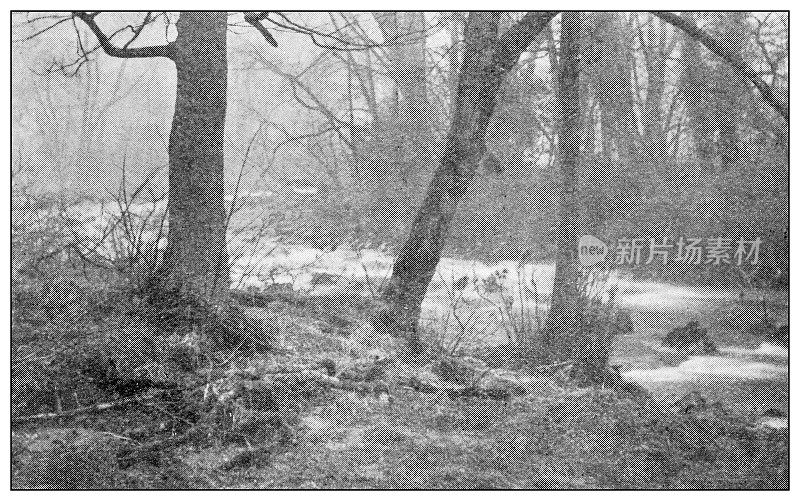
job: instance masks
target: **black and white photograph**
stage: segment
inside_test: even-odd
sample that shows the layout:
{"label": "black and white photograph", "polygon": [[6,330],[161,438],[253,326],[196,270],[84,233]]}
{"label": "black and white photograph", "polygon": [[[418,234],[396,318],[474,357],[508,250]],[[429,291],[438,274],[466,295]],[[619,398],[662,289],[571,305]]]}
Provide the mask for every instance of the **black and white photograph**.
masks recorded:
{"label": "black and white photograph", "polygon": [[303,6],[277,2],[294,10],[124,10],[138,5],[111,4],[121,10],[9,10],[9,240],[9,294],[8,466],[11,491],[359,490],[666,491],[789,490],[789,11],[723,10],[452,11],[457,4],[373,4],[377,10],[297,10]]}

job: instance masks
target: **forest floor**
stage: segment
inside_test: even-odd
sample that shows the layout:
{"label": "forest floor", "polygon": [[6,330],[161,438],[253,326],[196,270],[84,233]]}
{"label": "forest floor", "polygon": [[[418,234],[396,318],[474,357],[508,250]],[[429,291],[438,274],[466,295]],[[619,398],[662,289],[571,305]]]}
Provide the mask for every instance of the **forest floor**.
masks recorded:
{"label": "forest floor", "polygon": [[[732,340],[723,336],[725,318],[732,306],[708,303],[703,311],[684,310],[672,320],[679,323],[690,317],[713,318],[711,331],[722,350],[713,360],[696,357],[664,363],[655,341],[665,334],[664,320],[647,309],[633,310],[635,329],[629,338],[618,339],[614,360],[624,375],[650,390],[650,396],[628,394],[614,387],[579,387],[558,371],[497,362],[503,347],[464,350],[454,359],[435,354],[409,362],[396,339],[380,336],[365,323],[362,303],[331,302],[329,297],[292,293],[279,295],[261,311],[279,324],[277,349],[236,354],[229,362],[228,379],[248,374],[266,377],[274,367],[313,367],[322,360],[334,363],[333,378],[286,393],[278,422],[244,418],[248,409],[226,406],[211,427],[192,426],[198,414],[220,412],[220,405],[190,413],[157,399],[70,417],[16,424],[12,432],[12,486],[16,488],[269,488],[538,489],[649,488],[782,489],[788,487],[788,389],[787,352],[771,348],[754,338]],[[445,368],[456,359],[464,363],[467,375]],[[192,398],[205,399],[213,385],[208,385]]]}
{"label": "forest floor", "polygon": [[[581,386],[569,377],[564,366],[543,367],[523,356],[511,328],[519,319],[529,329],[544,316],[553,265],[443,259],[422,309],[428,352],[415,359],[404,358],[402,341],[376,333],[368,323],[372,298],[390,272],[393,258],[379,251],[338,249],[323,252],[303,244],[281,245],[270,241],[232,262],[234,288],[274,292],[267,304],[248,304],[248,314],[262,319],[264,342],[213,350],[199,344],[195,332],[167,335],[137,316],[138,306],[121,301],[105,278],[83,280],[68,298],[79,306],[39,308],[47,285],[20,275],[12,285],[12,488],[481,488],[514,489],[666,488],[767,489],[788,487],[788,347],[772,345],[750,327],[760,314],[758,298],[764,296],[775,324],[787,322],[787,293],[760,293],[741,301],[737,293],[611,277],[619,287],[618,304],[630,312],[634,330],[617,338],[610,361],[624,380],[640,385],[641,393],[621,384]],[[131,399],[117,386],[82,377],[96,360],[108,367],[109,357],[126,377],[144,374],[154,381],[179,383],[180,392],[150,388]],[[667,332],[694,319],[707,329],[719,352],[705,355],[677,355],[660,344]],[[462,311],[467,328],[458,333],[455,311]],[[253,247],[242,233],[242,246]]]}

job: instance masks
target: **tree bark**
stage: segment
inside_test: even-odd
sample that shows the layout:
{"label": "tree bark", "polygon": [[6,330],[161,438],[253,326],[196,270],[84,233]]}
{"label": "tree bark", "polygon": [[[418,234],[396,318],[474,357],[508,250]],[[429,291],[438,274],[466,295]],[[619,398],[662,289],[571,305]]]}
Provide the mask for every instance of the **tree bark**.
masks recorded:
{"label": "tree bark", "polygon": [[634,110],[634,103],[631,79],[631,52],[619,13],[607,12],[593,13],[596,32],[604,35],[592,41],[594,48],[593,54],[596,59],[590,62],[596,69],[591,75],[595,82],[594,89],[600,103],[604,151],[610,152],[609,144],[614,145],[623,163],[632,163],[638,154],[638,119]]}
{"label": "tree bark", "polygon": [[578,39],[581,27],[580,12],[565,12],[562,16],[559,79],[557,100],[558,140],[557,162],[560,166],[563,186],[557,235],[557,255],[551,305],[545,324],[543,338],[545,350],[553,361],[575,360],[581,348],[580,294],[578,288],[577,245],[577,216],[576,175],[580,154],[581,126],[579,104],[579,50]]}
{"label": "tree bark", "polygon": [[[721,168],[723,172],[727,171],[739,162],[740,150],[739,130],[741,119],[740,115],[744,105],[744,97],[747,91],[746,84],[740,72],[727,63],[723,63],[717,96],[717,122],[719,126],[719,142],[717,152]],[[723,32],[722,40],[725,47],[738,57],[744,59],[747,38],[746,29],[747,20],[742,12],[735,12],[727,16],[721,27]]]}
{"label": "tree bark", "polygon": [[377,329],[408,336],[413,349],[418,343],[417,325],[422,302],[441,256],[441,252],[459,201],[471,182],[478,164],[486,149],[485,142],[486,127],[494,109],[497,93],[504,76],[516,63],[520,56],[555,15],[551,12],[530,13],[498,39],[498,23],[501,15],[496,12],[474,12],[469,15],[465,28],[465,41],[453,116],[442,157],[412,226],[410,234],[401,249],[395,262],[391,279],[382,296],[386,306],[372,320]]}
{"label": "tree bark", "polygon": [[229,266],[226,242],[226,213],[224,207],[224,133],[226,109],[227,65],[226,41],[227,14],[223,12],[182,12],[176,26],[178,34],[175,43],[174,59],[177,71],[177,86],[175,110],[169,142],[169,184],[167,245],[163,265],[164,285],[169,290],[178,292],[185,297],[199,300],[202,304],[219,307],[226,303],[229,295]]}
{"label": "tree bark", "polygon": [[[168,225],[167,244],[159,272],[155,278],[159,291],[152,291],[164,298],[183,300],[217,308],[226,306],[229,293],[229,266],[226,242],[226,213],[224,207],[224,132],[226,109],[227,65],[227,12],[181,12],[177,25],[177,39],[164,45],[131,48],[117,46],[95,21],[98,13],[74,12],[73,16],[83,21],[96,36],[101,47],[110,56],[120,58],[164,57],[174,61],[177,72],[176,100],[168,151],[169,169],[167,219]],[[274,45],[274,39],[266,34],[269,41]]]}

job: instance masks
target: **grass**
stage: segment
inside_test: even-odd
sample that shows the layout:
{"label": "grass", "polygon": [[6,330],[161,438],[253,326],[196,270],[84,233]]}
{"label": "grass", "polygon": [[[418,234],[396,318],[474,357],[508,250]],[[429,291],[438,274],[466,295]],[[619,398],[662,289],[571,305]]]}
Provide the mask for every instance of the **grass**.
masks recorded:
{"label": "grass", "polygon": [[[247,444],[210,437],[158,450],[157,458],[145,458],[124,467],[116,463],[116,450],[124,441],[113,436],[144,440],[134,432],[146,419],[161,421],[165,438],[176,425],[175,418],[143,406],[92,416],[69,423],[14,429],[14,487],[265,488],[371,488],[451,489],[588,488],[785,488],[788,481],[788,433],[784,430],[754,430],[752,421],[739,414],[682,415],[652,401],[636,401],[601,388],[578,388],[543,380],[529,394],[504,401],[479,398],[457,398],[415,391],[398,383],[403,375],[430,372],[429,361],[416,366],[397,362],[386,377],[391,398],[335,389],[309,396],[299,404],[292,419],[293,437],[290,442],[271,442],[231,468],[231,459],[247,450]],[[233,357],[237,366],[304,364],[325,358],[333,360],[340,374],[381,357],[393,357],[398,347],[395,340],[377,338],[355,321],[360,310],[332,312],[309,307],[306,297],[272,303],[268,311],[282,320],[282,347],[276,352]],[[60,440],[57,447],[43,445],[68,429],[77,429],[78,439]],[[72,476],[71,469],[80,469],[81,476]],[[97,450],[87,448],[89,443],[98,443]],[[72,480],[53,485],[59,478]]]}
{"label": "grass", "polygon": [[[323,295],[282,292],[266,305],[251,305],[268,325],[278,345],[268,350],[210,347],[192,332],[162,332],[154,328],[140,305],[113,276],[52,261],[44,263],[39,275],[16,275],[12,287],[12,412],[14,416],[69,409],[119,398],[80,376],[82,363],[94,357],[114,357],[123,371],[165,381],[214,380],[198,391],[68,418],[15,425],[12,431],[12,488],[49,488],[494,488],[498,489],[653,488],[786,488],[788,484],[788,431],[757,427],[761,409],[748,409],[747,396],[786,402],[785,381],[716,382],[701,389],[709,400],[723,405],[684,415],[669,404],[696,387],[671,388],[680,393],[673,398],[633,399],[602,387],[579,388],[556,376],[527,372],[513,361],[520,349],[503,356],[496,350],[479,350],[462,343],[447,353],[487,374],[482,383],[526,388],[505,399],[455,396],[445,391],[427,393],[410,388],[410,376],[448,387],[434,369],[440,361],[435,357],[409,362],[398,356],[403,343],[373,331],[366,321],[371,311],[368,299],[345,302]],[[329,360],[341,380],[375,366],[377,360],[392,361],[376,378],[387,391],[367,392],[324,386],[289,390],[281,401],[279,427],[265,409],[219,405],[206,395],[230,395],[243,374],[258,374],[276,367],[308,366]],[[710,334],[725,338],[724,306],[716,305],[699,312],[661,312],[647,316],[634,311],[636,336],[618,339],[616,356],[633,363],[658,363],[647,359],[666,325],[685,325],[686,315],[700,315],[711,322]],[[42,279],[56,271],[76,299],[70,308],[42,307]],[[55,244],[44,239],[25,246],[50,250]]]}

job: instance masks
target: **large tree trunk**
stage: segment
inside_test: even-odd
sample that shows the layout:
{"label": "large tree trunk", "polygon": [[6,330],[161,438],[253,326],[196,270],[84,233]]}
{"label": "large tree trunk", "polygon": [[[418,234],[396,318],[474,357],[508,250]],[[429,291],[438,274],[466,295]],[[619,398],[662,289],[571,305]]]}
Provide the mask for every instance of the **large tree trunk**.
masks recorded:
{"label": "large tree trunk", "polygon": [[210,307],[221,307],[226,303],[229,293],[229,266],[226,242],[226,213],[224,207],[224,158],[223,153],[226,106],[227,67],[226,40],[227,14],[223,12],[182,12],[177,23],[177,34],[174,59],[177,71],[177,88],[175,110],[169,144],[169,184],[167,245],[163,267],[166,289]]}
{"label": "large tree trunk", "polygon": [[580,155],[581,125],[579,106],[579,38],[581,21],[579,12],[565,12],[562,17],[560,59],[557,99],[558,141],[557,162],[560,166],[563,182],[559,220],[557,231],[557,254],[555,274],[550,310],[545,323],[543,341],[549,356],[556,361],[574,360],[582,348],[581,331],[581,300],[578,285],[577,244],[578,231],[577,218],[576,173]]}
{"label": "large tree trunk", "polygon": [[465,41],[453,116],[443,155],[412,226],[411,231],[395,262],[392,277],[382,296],[387,305],[374,319],[376,328],[408,335],[413,348],[418,342],[417,327],[422,302],[439,261],[449,226],[456,211],[459,200],[469,186],[478,164],[486,149],[485,142],[486,127],[494,109],[497,93],[504,76],[516,63],[522,53],[549,22],[556,13],[529,13],[498,40],[498,25],[500,14],[496,12],[474,12],[469,15],[465,28]]}

